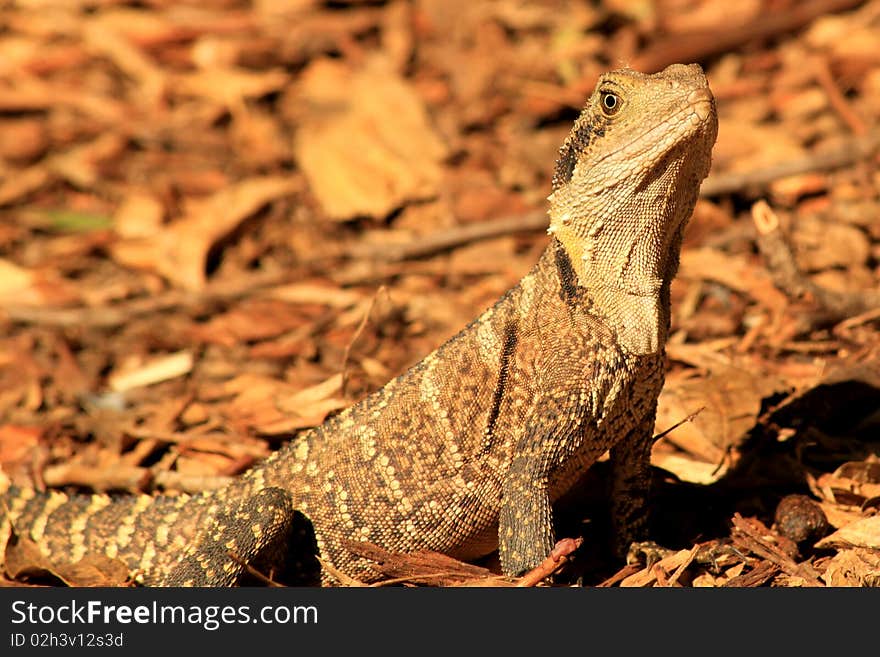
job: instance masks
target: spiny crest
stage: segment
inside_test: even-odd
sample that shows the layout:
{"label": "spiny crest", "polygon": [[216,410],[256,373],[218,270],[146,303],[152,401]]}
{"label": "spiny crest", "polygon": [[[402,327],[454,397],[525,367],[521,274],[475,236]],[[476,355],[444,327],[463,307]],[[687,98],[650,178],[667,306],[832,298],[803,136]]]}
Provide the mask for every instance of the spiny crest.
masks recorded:
{"label": "spiny crest", "polygon": [[552,180],[552,189],[555,190],[570,181],[580,154],[588,147],[594,137],[603,137],[607,120],[604,116],[584,111],[576,121],[572,129],[560,149]]}

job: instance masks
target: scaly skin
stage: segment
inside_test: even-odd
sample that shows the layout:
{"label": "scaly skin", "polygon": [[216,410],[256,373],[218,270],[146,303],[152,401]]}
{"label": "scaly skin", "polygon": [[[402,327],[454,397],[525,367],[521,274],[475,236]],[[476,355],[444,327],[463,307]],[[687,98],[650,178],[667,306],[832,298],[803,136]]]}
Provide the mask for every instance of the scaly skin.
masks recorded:
{"label": "scaly skin", "polygon": [[247,566],[287,577],[308,571],[314,549],[338,571],[367,582],[380,574],[350,549],[351,542],[368,541],[395,553],[431,549],[468,560],[499,550],[503,572],[514,576],[537,565],[553,548],[552,503],[608,449],[613,463],[612,512],[619,551],[644,532],[649,460],[657,398],[663,383],[664,346],[669,326],[669,285],[677,270],[682,234],[709,166],[717,125],[713,100],[700,67],[675,65],[652,77],[624,69],[604,75],[561,150],[550,198],[550,243],[534,269],[479,318],[407,372],[321,426],[303,434],[222,490],[190,497],[74,497],[11,488],[1,499],[8,509],[0,526],[0,544],[11,526],[34,539],[51,558],[71,561],[97,551],[122,559],[150,585],[233,585],[245,579]]}

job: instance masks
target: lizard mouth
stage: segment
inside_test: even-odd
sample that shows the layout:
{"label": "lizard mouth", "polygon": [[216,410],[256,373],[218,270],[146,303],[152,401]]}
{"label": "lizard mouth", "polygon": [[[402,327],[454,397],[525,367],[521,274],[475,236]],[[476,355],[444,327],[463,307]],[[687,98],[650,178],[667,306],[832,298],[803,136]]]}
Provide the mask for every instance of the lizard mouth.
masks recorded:
{"label": "lizard mouth", "polygon": [[714,102],[714,98],[708,87],[704,87],[695,90],[690,93],[687,100],[695,115],[699,118],[700,122],[706,122],[712,113]]}

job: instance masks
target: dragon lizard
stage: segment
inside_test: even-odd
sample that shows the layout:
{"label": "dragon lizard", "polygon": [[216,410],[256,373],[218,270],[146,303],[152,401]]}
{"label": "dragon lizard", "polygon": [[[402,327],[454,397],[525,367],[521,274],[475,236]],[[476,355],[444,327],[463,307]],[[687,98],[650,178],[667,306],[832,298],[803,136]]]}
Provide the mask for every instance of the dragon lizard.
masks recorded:
{"label": "dragon lizard", "polygon": [[[336,571],[366,582],[380,577],[375,564],[351,547],[362,540],[394,552],[431,550],[469,561],[498,549],[503,573],[514,576],[539,564],[554,547],[552,504],[607,450],[612,464],[611,513],[616,547],[620,551],[645,533],[650,456],[657,399],[664,380],[664,348],[670,324],[670,283],[677,271],[683,232],[709,167],[717,129],[714,100],[700,66],[673,65],[652,76],[622,68],[603,75],[560,150],[549,198],[549,244],[532,270],[489,309],[419,363],[355,405],[302,434],[222,489],[195,495],[149,496],[68,495],[11,486],[0,496],[0,556],[12,534],[30,537],[48,557],[71,562],[96,552],[123,560],[145,585],[232,585],[242,583],[251,568],[275,574],[306,568],[298,549],[305,544]],[[324,583],[335,581],[324,569]]]}

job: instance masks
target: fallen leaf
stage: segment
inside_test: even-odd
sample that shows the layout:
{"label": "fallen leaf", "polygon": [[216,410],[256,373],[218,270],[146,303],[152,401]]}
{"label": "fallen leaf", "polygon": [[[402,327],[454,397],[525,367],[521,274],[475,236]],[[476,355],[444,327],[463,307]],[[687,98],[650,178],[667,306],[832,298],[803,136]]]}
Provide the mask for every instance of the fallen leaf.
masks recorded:
{"label": "fallen leaf", "polygon": [[165,211],[161,202],[152,194],[141,191],[132,191],[123,201],[114,214],[113,223],[116,234],[123,238],[144,238],[153,235],[162,230],[162,223]]}
{"label": "fallen leaf", "polygon": [[188,333],[194,338],[203,342],[231,346],[247,342],[269,339],[302,326],[308,321],[308,314],[302,312],[302,308],[272,299],[254,299],[237,305],[224,313],[218,314],[208,321],[191,328]]}
{"label": "fallen leaf", "polygon": [[232,232],[246,219],[266,204],[292,193],[297,187],[295,180],[287,177],[269,176],[248,179],[223,189],[209,197],[187,203],[184,216],[168,225],[154,237],[119,241],[111,247],[112,256],[121,264],[144,269],[154,269],[171,281],[187,289],[196,291],[204,288],[206,259],[209,251],[217,242]]}
{"label": "fallen leaf", "polygon": [[826,562],[825,570],[821,577],[828,586],[866,587],[875,587],[880,586],[880,555],[873,551],[861,549],[846,549],[839,552]]}
{"label": "fallen leaf", "polygon": [[769,274],[764,266],[739,255],[729,255],[717,250],[708,248],[685,249],[681,254],[679,276],[684,279],[699,280],[704,279],[719,283],[733,290],[747,294],[763,305],[772,308],[784,308],[787,304],[787,297],[776,288]]}
{"label": "fallen leaf", "polygon": [[226,406],[226,415],[244,431],[250,429],[266,435],[277,435],[321,424],[330,412],[350,406],[351,402],[336,395],[341,390],[342,374],[335,374],[322,382],[304,389],[297,389],[290,384],[267,377],[249,374],[243,374],[229,381],[224,386],[225,391],[236,395]]}
{"label": "fallen leaf", "polygon": [[841,547],[861,547],[873,549],[880,549],[880,515],[862,519],[842,527],[833,533],[827,536],[816,543],[816,548]]}
{"label": "fallen leaf", "polygon": [[[714,362],[710,373],[697,377],[669,376],[658,400],[656,432],[663,432],[699,410],[698,414],[666,434],[653,451],[652,462],[672,472],[685,481],[704,484],[712,483],[725,475],[729,465],[725,460],[725,455],[744,440],[749,430],[754,426],[761,408],[762,399],[785,387],[782,382],[764,372],[753,371],[737,365]],[[664,441],[683,451],[684,455],[666,453],[662,446]]]}
{"label": "fallen leaf", "polygon": [[3,559],[6,571],[13,579],[44,579],[51,576],[73,587],[95,587],[122,586],[129,578],[129,569],[123,561],[102,555],[90,555],[76,562],[63,562],[53,560],[43,554],[35,542],[25,537],[18,536],[13,532],[9,539]]}
{"label": "fallen leaf", "polygon": [[22,426],[11,424],[0,425],[0,465],[21,460],[36,447],[43,432],[42,428]]}
{"label": "fallen leaf", "polygon": [[7,260],[0,259],[0,303],[16,302],[20,303],[20,295],[32,285],[35,277],[33,272],[17,265]]}
{"label": "fallen leaf", "polygon": [[263,296],[294,304],[318,304],[341,309],[349,308],[365,298],[363,294],[354,290],[343,289],[322,284],[302,282],[272,287],[260,292],[258,296]]}
{"label": "fallen leaf", "polygon": [[111,390],[118,392],[122,392],[150,385],[185,375],[191,371],[193,364],[193,355],[191,351],[185,350],[174,353],[152,358],[146,362],[131,366],[125,366],[112,372],[108,378],[108,384]]}
{"label": "fallen leaf", "polygon": [[301,93],[307,112],[300,122],[295,142],[295,156],[307,178],[312,192],[329,218],[342,221],[358,216],[383,217],[408,200],[429,198],[436,194],[441,175],[440,163],[448,151],[432,127],[426,110],[420,99],[385,59],[374,57],[360,71],[352,72],[343,64],[328,60],[320,60],[310,65],[303,74]]}
{"label": "fallen leaf", "polygon": [[80,300],[80,296],[74,284],[57,276],[51,268],[45,269],[31,269],[22,267],[0,257],[0,307],[7,306],[36,306],[59,305]]}
{"label": "fallen leaf", "polygon": [[281,90],[290,82],[289,75],[281,69],[258,72],[235,68],[218,67],[202,69],[195,73],[175,75],[175,89],[177,93],[197,96],[209,99],[227,107],[235,107],[247,98],[257,98]]}

